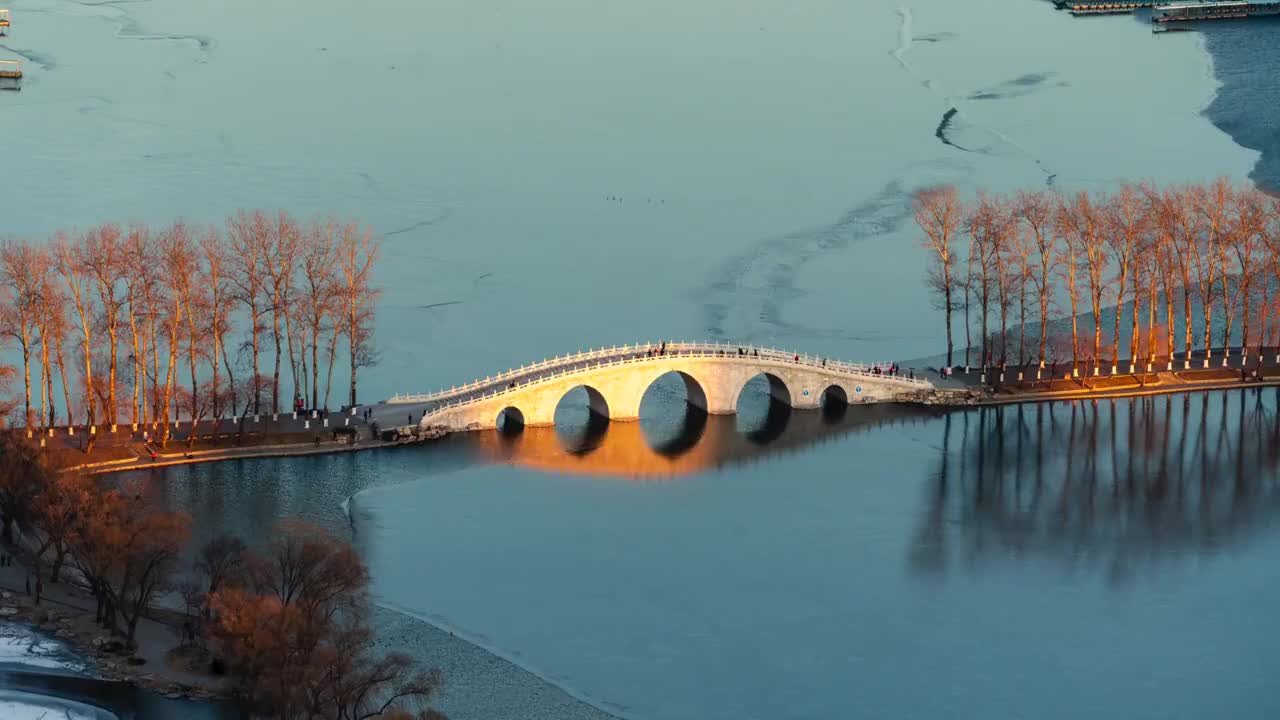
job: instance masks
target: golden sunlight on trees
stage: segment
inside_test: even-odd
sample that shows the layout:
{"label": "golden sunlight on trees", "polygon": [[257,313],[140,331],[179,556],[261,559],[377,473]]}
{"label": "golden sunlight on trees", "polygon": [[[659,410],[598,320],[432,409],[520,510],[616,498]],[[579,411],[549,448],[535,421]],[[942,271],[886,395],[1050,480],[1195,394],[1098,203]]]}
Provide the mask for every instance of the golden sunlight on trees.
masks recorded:
{"label": "golden sunlight on trees", "polygon": [[[261,556],[250,555],[244,564],[248,572],[231,583],[224,582],[208,595],[209,631],[216,653],[226,661],[242,697],[255,712],[278,718],[359,718],[390,717],[393,711],[404,717],[443,718],[425,706],[443,683],[439,671],[422,669],[410,658],[396,653],[378,657],[373,651],[373,636],[366,619],[368,572],[352,548],[319,528],[298,522],[280,523],[276,538]],[[222,557],[228,548],[226,539],[207,554]]]}
{"label": "golden sunlight on trees", "polygon": [[267,546],[253,550],[235,536],[225,534],[208,540],[189,557],[192,518],[181,512],[155,512],[141,498],[104,485],[90,477],[49,469],[38,450],[15,431],[0,432],[0,503],[6,544],[29,552],[37,576],[88,587],[96,600],[96,622],[135,649],[139,624],[162,597],[180,595],[188,604],[183,643],[192,638],[212,651],[209,666],[229,673],[235,695],[253,717],[287,720],[330,720],[406,718],[441,720],[445,717],[428,706],[443,685],[441,674],[400,653],[379,653],[369,619],[369,571],[350,544],[317,527],[298,521],[281,521]]}
{"label": "golden sunlight on trees", "polygon": [[[956,302],[963,307],[966,339],[976,330],[977,338],[966,343],[966,366],[975,351],[982,368],[1045,363],[1051,354],[1076,366],[1089,362],[1097,375],[1105,365],[1114,374],[1126,360],[1131,373],[1138,364],[1190,367],[1193,353],[1204,366],[1235,353],[1261,360],[1265,348],[1280,348],[1280,324],[1272,322],[1280,277],[1280,199],[1218,179],[1211,184],[1158,188],[1148,183],[1123,185],[1114,193],[1020,193],[1012,197],[980,193],[973,202],[961,203],[954,188],[931,188],[917,192],[912,206],[928,252],[927,287],[945,314],[948,367],[953,364],[952,323]],[[1050,328],[1050,314],[1056,306],[1070,327]],[[967,242],[955,243],[956,232],[963,232]]]}
{"label": "golden sunlight on trees", "polygon": [[319,409],[328,407],[335,363],[346,361],[351,372],[345,397],[355,403],[358,370],[378,362],[373,336],[379,290],[372,281],[379,245],[371,231],[357,224],[321,215],[302,223],[284,211],[242,210],[228,218],[224,228],[195,226],[179,221],[162,228],[106,224],[79,231],[58,232],[47,245],[13,237],[0,242],[0,349],[17,367],[0,366],[0,384],[23,394],[0,401],[0,415],[23,427],[126,422],[154,426],[163,445],[174,420],[281,411],[281,397]]}

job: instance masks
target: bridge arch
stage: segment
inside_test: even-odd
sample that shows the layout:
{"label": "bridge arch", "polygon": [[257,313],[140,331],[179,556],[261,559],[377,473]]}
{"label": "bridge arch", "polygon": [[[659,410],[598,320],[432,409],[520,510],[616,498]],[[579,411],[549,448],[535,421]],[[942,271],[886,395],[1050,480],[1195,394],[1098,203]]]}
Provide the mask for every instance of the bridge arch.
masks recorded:
{"label": "bridge arch", "polygon": [[708,408],[707,392],[701,382],[688,372],[687,368],[668,370],[647,381],[636,404],[637,416],[646,443],[656,453],[663,456],[679,456],[699,443],[707,424]]}
{"label": "bridge arch", "polygon": [[521,433],[525,426],[525,415],[520,409],[514,406],[508,406],[500,410],[495,421],[495,425],[498,431],[505,435],[512,435]]}
{"label": "bridge arch", "polygon": [[576,385],[561,393],[554,409],[553,420],[557,437],[563,448],[572,454],[583,455],[590,453],[603,442],[610,428],[610,410],[607,400],[598,388],[585,383]]}
{"label": "bridge arch", "polygon": [[849,407],[849,397],[844,387],[837,383],[829,385],[822,393],[820,400],[820,406],[824,419],[830,422],[837,422],[845,416]]}
{"label": "bridge arch", "polygon": [[753,383],[759,383],[762,377],[769,397],[774,401],[790,406],[794,404],[792,391],[787,381],[778,374],[768,371],[762,371],[747,378],[737,390],[735,394],[735,405],[740,405],[743,399],[744,393],[749,393]]}
{"label": "bridge arch", "polygon": [[793,403],[792,391],[785,379],[779,375],[768,371],[764,371],[747,378],[738,390],[735,405],[738,429],[752,444],[769,444],[784,433],[791,418]]}
{"label": "bridge arch", "polygon": [[645,403],[645,398],[661,383],[668,382],[670,377],[678,378],[683,386],[685,393],[685,403],[707,411],[707,393],[702,383],[687,371],[679,369],[674,369],[662,373],[650,379],[646,382],[641,394],[641,403]]}
{"label": "bridge arch", "polygon": [[581,383],[564,391],[560,396],[556,404],[557,415],[565,404],[566,399],[570,399],[570,396],[580,390],[585,391],[587,410],[593,415],[606,419],[610,417],[609,404],[604,395],[600,390],[587,383]]}

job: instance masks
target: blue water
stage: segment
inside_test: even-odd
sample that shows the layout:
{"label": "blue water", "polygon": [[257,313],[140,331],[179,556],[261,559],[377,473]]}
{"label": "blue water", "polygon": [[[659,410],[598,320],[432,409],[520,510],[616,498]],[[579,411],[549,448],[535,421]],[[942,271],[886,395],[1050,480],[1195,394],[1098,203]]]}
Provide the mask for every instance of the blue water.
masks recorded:
{"label": "blue water", "polygon": [[1236,143],[1262,153],[1250,177],[1258,184],[1272,191],[1280,192],[1280,113],[1275,112],[1280,106],[1280,52],[1277,48],[1277,40],[1280,36],[1280,19],[1261,19],[1245,22],[1206,23],[1201,29],[1207,48],[1213,57],[1215,76],[1222,84],[1206,113],[1215,125],[1230,135]]}
{"label": "blue water", "polygon": [[[384,362],[362,379],[362,398],[431,389],[583,347],[669,338],[748,340],[864,362],[935,354],[938,317],[920,288],[922,257],[905,202],[916,186],[952,181],[964,189],[1106,189],[1122,177],[1191,182],[1223,174],[1280,188],[1275,23],[1225,24],[1159,37],[1124,17],[1074,21],[1045,3],[823,0],[809,4],[472,0],[289,4],[21,0],[0,55],[28,58],[23,91],[0,94],[6,231],[36,238],[106,220],[217,222],[240,206],[340,212],[371,224],[383,237],[378,339]],[[229,528],[259,543],[279,517],[302,517],[347,534],[370,562],[379,603],[400,613],[387,642],[443,666],[452,679],[440,705],[456,718],[598,717],[509,667],[463,650],[455,637],[409,632],[409,617],[426,618],[624,717],[1273,717],[1280,712],[1271,682],[1275,602],[1274,399],[1215,395],[1170,405],[1062,406],[1043,414],[871,415],[779,417],[747,401],[746,419],[697,423],[669,415],[681,402],[667,391],[649,425],[453,440],[428,448],[333,457],[202,465],[125,478],[158,506],[192,510],[201,539]]]}

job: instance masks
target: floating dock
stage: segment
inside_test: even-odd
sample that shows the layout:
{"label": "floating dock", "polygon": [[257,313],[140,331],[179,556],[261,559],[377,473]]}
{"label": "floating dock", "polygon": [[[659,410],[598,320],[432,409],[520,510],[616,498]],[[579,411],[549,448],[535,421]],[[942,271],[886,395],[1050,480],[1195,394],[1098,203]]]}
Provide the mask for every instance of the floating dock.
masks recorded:
{"label": "floating dock", "polygon": [[0,60],[0,79],[21,79],[23,75],[21,60]]}
{"label": "floating dock", "polygon": [[1055,7],[1067,10],[1074,16],[1125,14],[1130,14],[1140,9],[1151,8],[1157,6],[1157,0],[1055,0]]}
{"label": "floating dock", "polygon": [[1236,1],[1214,2],[1177,2],[1156,4],[1152,16],[1152,22],[1159,26],[1189,22],[1230,19],[1242,19],[1280,15],[1280,0],[1276,0],[1269,2],[1250,2]]}

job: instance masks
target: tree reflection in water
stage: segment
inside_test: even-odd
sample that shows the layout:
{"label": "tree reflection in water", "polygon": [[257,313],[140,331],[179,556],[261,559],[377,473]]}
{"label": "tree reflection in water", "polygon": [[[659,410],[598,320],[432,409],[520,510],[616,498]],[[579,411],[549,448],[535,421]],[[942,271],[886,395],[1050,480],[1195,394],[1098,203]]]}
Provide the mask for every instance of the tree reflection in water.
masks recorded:
{"label": "tree reflection in water", "polygon": [[1072,569],[1097,568],[1119,583],[1141,572],[1191,555],[1211,553],[1229,543],[1242,541],[1280,520],[1277,468],[1280,463],[1280,390],[1261,389],[989,408],[955,413],[944,418],[941,448],[909,564],[920,573],[942,575],[955,565],[968,568],[994,561],[1050,558]]}

